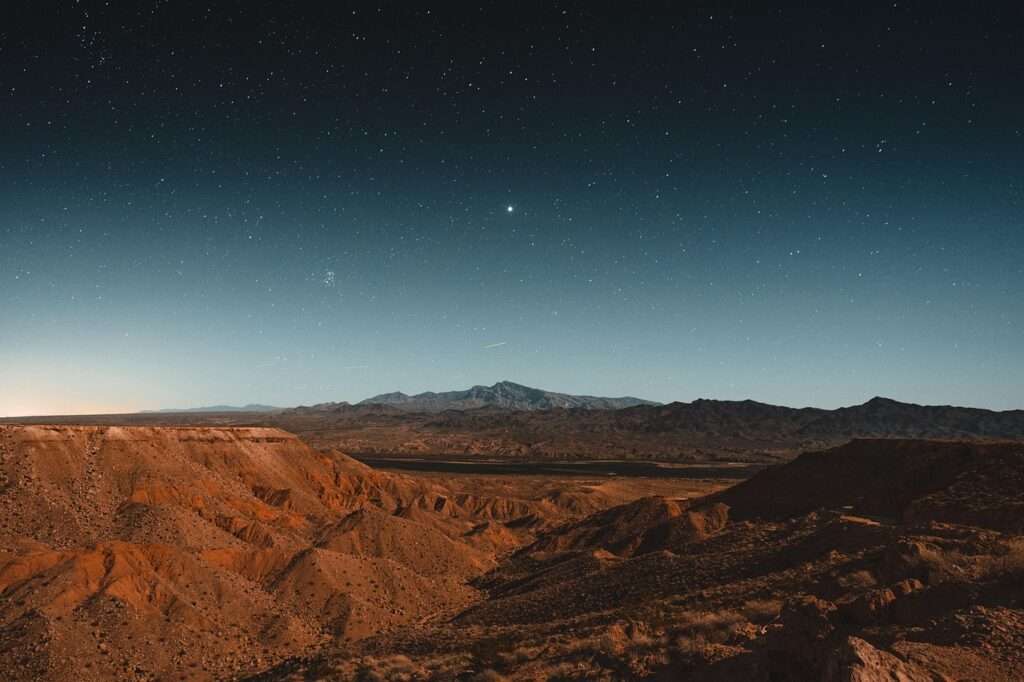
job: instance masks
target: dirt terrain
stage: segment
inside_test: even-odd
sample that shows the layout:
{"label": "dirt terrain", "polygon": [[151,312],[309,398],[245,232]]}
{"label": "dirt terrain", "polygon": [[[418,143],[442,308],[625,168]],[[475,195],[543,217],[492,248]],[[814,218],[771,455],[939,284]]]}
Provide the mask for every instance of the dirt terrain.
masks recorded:
{"label": "dirt terrain", "polygon": [[1020,444],[979,445],[920,441],[858,441],[842,448],[807,455],[708,497],[680,501],[661,496],[638,499],[547,531],[473,584],[483,596],[446,623],[364,639],[354,647],[332,643],[316,656],[288,661],[257,678],[263,680],[333,679],[622,680],[1016,680],[1024,677],[1024,547],[1019,510],[1024,501],[1024,447]]}
{"label": "dirt terrain", "polygon": [[1024,674],[1024,444],[861,439],[835,449],[809,453],[740,481],[694,479],[425,473],[414,476],[374,470],[333,449],[315,450],[293,435],[273,428],[0,425],[0,671],[13,680],[202,679],[303,680],[677,680],[1014,680]]}
{"label": "dirt terrain", "polygon": [[[265,669],[288,657],[313,652],[332,642],[352,642],[399,628],[419,628],[457,614],[481,599],[472,583],[510,553],[552,527],[671,485],[640,480],[507,478],[500,482],[477,478],[411,477],[375,471],[335,451],[315,451],[291,434],[269,428],[50,426],[0,426],[0,667],[6,679],[228,679]],[[689,480],[685,488],[694,496],[723,485]]]}

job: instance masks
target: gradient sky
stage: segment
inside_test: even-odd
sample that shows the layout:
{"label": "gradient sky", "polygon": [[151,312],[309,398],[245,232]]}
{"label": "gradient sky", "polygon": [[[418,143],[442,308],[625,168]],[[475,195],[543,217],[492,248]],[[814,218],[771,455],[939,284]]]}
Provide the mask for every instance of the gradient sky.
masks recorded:
{"label": "gradient sky", "polygon": [[506,379],[553,390],[678,401],[706,397],[834,407],[882,395],[914,402],[1024,408],[1024,62],[1022,9],[923,10],[899,3],[832,11],[779,8],[751,13],[659,2],[604,7],[602,3],[334,3],[328,8],[242,2],[149,2],[15,3],[0,32],[0,415],[115,411],[219,403],[295,404],[360,399],[383,391],[445,390]]}

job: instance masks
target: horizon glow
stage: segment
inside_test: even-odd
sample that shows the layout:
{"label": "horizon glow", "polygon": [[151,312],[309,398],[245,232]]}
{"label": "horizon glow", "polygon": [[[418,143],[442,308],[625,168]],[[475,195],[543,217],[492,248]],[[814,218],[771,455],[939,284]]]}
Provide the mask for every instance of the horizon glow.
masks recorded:
{"label": "horizon glow", "polygon": [[0,138],[0,415],[82,413],[254,403],[284,406],[361,399],[388,391],[443,391],[506,380],[564,393],[691,401],[699,397],[834,408],[882,395],[909,403],[1024,408],[1024,96],[1009,86],[1024,66],[1004,57],[1017,40],[1012,25],[965,10],[923,15],[902,7],[847,14],[780,8],[744,15],[675,8],[605,17],[571,3],[572,10],[490,7],[476,24],[452,8],[385,7],[375,14],[324,8],[299,17],[285,7],[255,16],[228,7],[200,17],[171,4],[137,13],[69,5],[44,18],[18,9],[0,72],[6,124]]}

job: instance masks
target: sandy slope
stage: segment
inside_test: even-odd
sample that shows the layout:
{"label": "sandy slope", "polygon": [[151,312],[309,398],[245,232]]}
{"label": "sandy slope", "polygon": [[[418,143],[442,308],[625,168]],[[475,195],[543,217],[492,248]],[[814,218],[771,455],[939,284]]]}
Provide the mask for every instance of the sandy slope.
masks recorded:
{"label": "sandy slope", "polygon": [[803,456],[707,498],[685,501],[649,496],[549,530],[473,584],[486,594],[445,627],[424,631],[401,630],[361,641],[356,649],[325,648],[319,655],[268,671],[262,680],[300,679],[309,670],[326,679],[477,679],[855,681],[1024,680],[1024,544],[1018,511],[1024,499],[1024,446],[1016,443],[979,445],[950,442],[874,440]]}
{"label": "sandy slope", "polygon": [[[499,554],[532,539],[535,532],[592,507],[577,500],[496,498],[455,491],[440,483],[376,472],[337,452],[316,452],[290,434],[271,428],[74,427],[73,426],[0,426],[0,668],[7,679],[223,678],[264,667],[332,640],[350,641],[460,611],[478,597],[468,581],[494,567]],[[606,506],[613,500],[595,491],[594,504]]]}
{"label": "sandy slope", "polygon": [[400,476],[375,471],[334,450],[316,451],[288,433],[269,428],[39,427],[0,427],[0,668],[6,679],[349,679],[850,680],[1021,679],[1024,675],[1024,447],[1015,444],[870,439],[802,456],[737,485],[693,499],[694,482],[523,480]]}

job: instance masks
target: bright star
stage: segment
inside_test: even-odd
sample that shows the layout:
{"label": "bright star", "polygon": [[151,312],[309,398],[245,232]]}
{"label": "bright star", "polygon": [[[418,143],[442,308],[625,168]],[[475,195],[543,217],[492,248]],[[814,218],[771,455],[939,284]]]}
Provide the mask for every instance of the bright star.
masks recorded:
{"label": "bright star", "polygon": [[514,211],[514,207],[513,205],[509,205],[506,207],[506,211],[509,213],[513,213]]}

